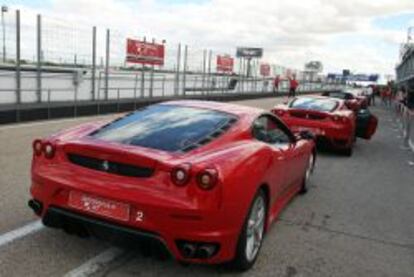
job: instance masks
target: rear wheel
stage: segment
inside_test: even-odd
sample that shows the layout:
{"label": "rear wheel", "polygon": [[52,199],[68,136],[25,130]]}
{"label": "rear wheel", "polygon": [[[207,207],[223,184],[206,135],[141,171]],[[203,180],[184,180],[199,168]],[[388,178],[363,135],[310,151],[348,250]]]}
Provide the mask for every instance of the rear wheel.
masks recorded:
{"label": "rear wheel", "polygon": [[347,148],[342,151],[343,155],[347,157],[351,157],[353,153],[353,146],[352,146],[348,148]]}
{"label": "rear wheel", "polygon": [[247,216],[241,233],[239,238],[238,245],[236,251],[236,256],[232,264],[233,268],[239,271],[244,271],[250,269],[254,264],[256,260],[261,247],[264,235],[265,222],[267,217],[267,213],[266,196],[263,190],[259,190],[254,199],[250,208]]}

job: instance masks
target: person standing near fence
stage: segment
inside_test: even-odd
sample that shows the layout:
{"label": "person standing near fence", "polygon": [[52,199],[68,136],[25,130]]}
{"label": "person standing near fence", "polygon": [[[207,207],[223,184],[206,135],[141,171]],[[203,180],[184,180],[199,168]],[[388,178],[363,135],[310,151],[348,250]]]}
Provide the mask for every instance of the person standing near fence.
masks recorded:
{"label": "person standing near fence", "polygon": [[369,85],[368,87],[367,85],[366,92],[366,96],[368,100],[368,104],[369,106],[371,105],[375,105],[372,100],[373,96],[374,92],[373,94],[373,89],[371,85]]}
{"label": "person standing near fence", "polygon": [[381,95],[382,101],[384,106],[387,107],[391,105],[391,101],[392,95],[391,89],[389,85],[388,85],[384,87],[381,93]]}
{"label": "person standing near fence", "polygon": [[277,93],[279,91],[280,75],[278,75],[274,78],[273,83],[273,93]]}
{"label": "person standing near fence", "polygon": [[371,102],[372,106],[375,106],[376,105],[375,101],[376,103],[375,99],[378,94],[379,96],[379,90],[378,85],[373,85],[372,88],[372,93]]}
{"label": "person standing near fence", "polygon": [[299,84],[297,80],[296,79],[295,75],[293,75],[293,76],[289,78],[289,82],[290,86],[288,98],[293,97],[295,97],[297,88],[298,88]]}

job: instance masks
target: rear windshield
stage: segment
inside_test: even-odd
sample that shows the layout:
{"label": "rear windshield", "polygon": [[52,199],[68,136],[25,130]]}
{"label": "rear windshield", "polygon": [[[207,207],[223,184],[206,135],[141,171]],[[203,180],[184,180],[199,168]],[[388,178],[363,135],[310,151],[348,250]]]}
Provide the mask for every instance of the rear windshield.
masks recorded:
{"label": "rear windshield", "polygon": [[350,96],[346,93],[342,92],[326,92],[328,93],[324,93],[323,96],[324,96],[340,99],[348,99],[349,97]]}
{"label": "rear windshield", "polygon": [[338,104],[338,102],[334,100],[329,99],[317,98],[304,97],[302,98],[298,98],[292,101],[288,107],[298,109],[311,110],[325,112],[329,112],[333,111],[337,108]]}
{"label": "rear windshield", "polygon": [[130,114],[107,125],[90,135],[99,139],[144,147],[173,152],[178,151],[198,143],[224,127],[228,127],[231,122],[235,122],[235,117],[229,114],[224,113],[212,110],[186,107],[175,105],[164,105],[160,104],[146,107]]}

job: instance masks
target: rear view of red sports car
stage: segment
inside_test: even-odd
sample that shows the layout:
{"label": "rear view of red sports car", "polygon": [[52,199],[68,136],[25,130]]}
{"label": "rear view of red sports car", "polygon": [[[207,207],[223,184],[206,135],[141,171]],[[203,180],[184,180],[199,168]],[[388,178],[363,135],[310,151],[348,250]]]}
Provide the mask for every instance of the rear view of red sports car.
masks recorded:
{"label": "rear view of red sports car", "polygon": [[301,131],[306,130],[312,132],[316,137],[319,144],[333,147],[348,156],[352,155],[354,143],[357,136],[368,139],[375,133],[377,123],[375,118],[365,110],[356,111],[350,109],[344,100],[321,96],[308,96],[295,98],[285,105],[277,105],[271,112],[278,116],[294,131]]}
{"label": "rear view of red sports car", "polygon": [[344,100],[347,107],[357,113],[362,109],[366,109],[368,106],[368,102],[366,98],[362,96],[358,96],[357,92],[354,90],[346,90],[342,91],[327,91],[322,93],[322,96],[333,98],[341,99]]}
{"label": "rear view of red sports car", "polygon": [[211,264],[232,261],[237,269],[246,270],[254,264],[260,249],[265,231],[292,197],[300,192],[304,192],[315,162],[315,142],[305,135],[295,135],[276,117],[259,109],[213,102],[193,101],[177,101],[148,106],[110,122],[88,123],[46,138],[35,140],[33,144],[31,199],[28,204],[41,219],[45,225],[85,236],[92,235],[105,239],[127,238],[136,241],[152,241],[147,245],[164,247],[179,261]]}

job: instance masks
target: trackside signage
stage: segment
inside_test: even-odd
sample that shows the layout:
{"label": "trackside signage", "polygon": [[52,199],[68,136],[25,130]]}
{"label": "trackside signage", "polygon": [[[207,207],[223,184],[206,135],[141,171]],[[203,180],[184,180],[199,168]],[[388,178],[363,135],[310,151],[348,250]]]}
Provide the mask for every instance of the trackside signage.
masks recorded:
{"label": "trackside signage", "polygon": [[267,77],[265,76],[270,76],[270,74],[271,68],[269,64],[261,64],[260,67],[260,73],[261,75]]}
{"label": "trackside signage", "polygon": [[233,70],[234,64],[234,60],[232,57],[228,56],[222,56],[218,55],[217,58],[216,67],[217,71],[224,72],[232,72]]}
{"label": "trackside signage", "polygon": [[127,39],[126,62],[132,63],[136,63],[154,65],[160,65],[160,66],[164,65],[165,53],[165,47],[163,44],[159,44],[130,39]]}
{"label": "trackside signage", "polygon": [[261,58],[263,55],[263,49],[261,48],[254,48],[240,47],[238,48],[237,49],[236,56],[239,58]]}

